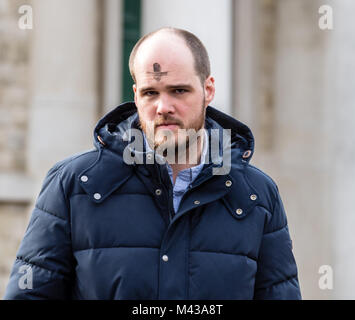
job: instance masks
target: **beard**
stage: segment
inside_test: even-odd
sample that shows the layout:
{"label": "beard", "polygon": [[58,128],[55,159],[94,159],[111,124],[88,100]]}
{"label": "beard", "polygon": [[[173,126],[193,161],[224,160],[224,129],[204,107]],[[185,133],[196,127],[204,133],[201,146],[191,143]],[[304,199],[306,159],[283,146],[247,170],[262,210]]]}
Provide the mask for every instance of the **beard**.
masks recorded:
{"label": "beard", "polygon": [[[181,120],[177,119],[169,114],[164,114],[153,121],[142,121],[142,117],[139,117],[139,123],[141,128],[144,133],[151,148],[162,155],[164,157],[169,157],[171,163],[172,159],[176,161],[178,155],[186,160],[186,153],[182,150],[191,150],[193,145],[195,145],[199,138],[201,139],[201,132],[203,131],[205,120],[205,97],[203,97],[199,114],[191,120],[185,124]],[[178,129],[174,130],[164,129],[157,129],[159,125],[164,123],[173,123],[177,125]],[[169,150],[171,151],[170,156],[169,155]]]}

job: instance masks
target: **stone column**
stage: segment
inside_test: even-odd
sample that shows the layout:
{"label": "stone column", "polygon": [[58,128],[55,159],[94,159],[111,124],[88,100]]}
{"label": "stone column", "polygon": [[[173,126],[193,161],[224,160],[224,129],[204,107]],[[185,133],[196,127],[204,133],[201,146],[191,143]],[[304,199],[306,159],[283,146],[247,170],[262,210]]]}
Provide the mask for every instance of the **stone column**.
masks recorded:
{"label": "stone column", "polygon": [[[92,147],[92,135],[93,127],[97,118],[98,90],[98,61],[99,53],[98,31],[97,0],[78,0],[74,1],[66,0],[33,0],[33,44],[31,77],[32,81],[32,98],[29,125],[27,154],[28,158],[27,167],[30,174],[40,183],[48,169],[56,162],[74,153],[78,153]],[[37,194],[39,190],[36,188],[33,193]]]}
{"label": "stone column", "polygon": [[327,67],[326,54],[326,49],[329,36],[328,32],[320,29],[318,23],[320,17],[318,10],[323,1],[312,1],[302,0],[296,1],[287,0],[278,2],[276,45],[275,88],[275,124],[272,169],[273,177],[278,181],[288,215],[291,233],[294,240],[294,252],[298,264],[301,288],[305,299],[330,299],[331,291],[319,288],[319,268],[323,265],[332,265],[333,261],[332,243],[333,234],[331,205],[332,201],[329,197],[332,189],[331,180],[331,173],[333,169],[329,142],[328,119],[329,109],[325,103],[327,76],[325,71]]}
{"label": "stone column", "polygon": [[[257,28],[255,23],[257,14],[257,2],[248,0],[234,0],[233,35],[234,52],[233,61],[233,76],[234,80],[233,87],[233,100],[232,115],[239,119],[248,125],[255,128],[256,122],[256,108],[253,108],[256,98],[254,94],[255,90],[256,66],[255,62],[259,60],[257,59],[259,51],[255,50],[257,45],[256,37],[257,35]],[[255,135],[254,129],[253,134]]]}
{"label": "stone column", "polygon": [[[352,0],[336,1],[326,1],[333,11],[333,30],[321,30],[317,24],[321,15],[318,10],[324,1],[289,1],[279,1],[278,50],[277,64],[276,133],[277,159],[274,163],[278,166],[279,177],[287,195],[286,204],[291,210],[290,221],[294,224],[295,250],[300,269],[305,298],[355,299],[355,275],[354,271],[355,261],[355,220],[353,198],[355,187],[354,141],[355,97],[354,92],[355,70],[354,54],[355,50],[355,27],[353,15],[355,11],[355,4]],[[317,283],[321,275],[317,274],[321,265],[329,265],[333,271],[333,289],[322,290]]]}
{"label": "stone column", "polygon": [[144,34],[165,26],[170,26],[185,29],[197,35],[207,48],[211,62],[211,71],[216,81],[216,93],[215,98],[211,105],[224,112],[231,113],[232,107],[231,108],[232,87],[231,83],[232,77],[231,63],[232,55],[232,0],[192,0],[169,1],[163,0],[142,0],[142,31]]}
{"label": "stone column", "polygon": [[104,83],[102,95],[103,94],[102,112],[105,113],[110,111],[121,103],[121,98],[122,94],[121,90],[122,72],[122,36],[123,0],[105,0],[104,5],[104,14],[105,18],[103,22],[104,37],[103,64],[103,75]]}
{"label": "stone column", "polygon": [[355,299],[355,210],[354,205],[355,183],[355,93],[354,89],[355,77],[355,62],[354,58],[355,48],[355,24],[354,20],[355,10],[355,2],[351,0],[335,1],[327,1],[333,10],[333,17],[334,23],[333,30],[327,31],[326,66],[326,73],[327,85],[324,93],[325,107],[329,112],[327,122],[327,142],[330,146],[331,162],[330,160],[328,169],[332,178],[327,186],[330,205],[328,209],[331,218],[328,222],[331,226],[333,233],[331,244],[334,254],[334,260],[332,265],[334,273],[333,288],[333,299]]}

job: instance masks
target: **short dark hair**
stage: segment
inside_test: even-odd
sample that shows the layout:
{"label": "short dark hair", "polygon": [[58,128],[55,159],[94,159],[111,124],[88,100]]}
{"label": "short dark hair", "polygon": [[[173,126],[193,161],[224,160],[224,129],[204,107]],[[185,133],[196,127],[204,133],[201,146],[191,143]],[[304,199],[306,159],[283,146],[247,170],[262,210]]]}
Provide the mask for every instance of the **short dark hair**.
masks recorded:
{"label": "short dark hair", "polygon": [[136,82],[134,71],[134,61],[138,50],[142,43],[157,33],[163,31],[169,31],[181,37],[185,42],[187,46],[190,50],[193,56],[194,60],[194,64],[195,70],[200,79],[202,84],[204,84],[204,82],[210,74],[210,62],[208,54],[206,49],[202,42],[195,35],[188,31],[181,29],[170,27],[164,27],[149,33],[140,38],[132,50],[129,59],[129,68],[133,81]]}

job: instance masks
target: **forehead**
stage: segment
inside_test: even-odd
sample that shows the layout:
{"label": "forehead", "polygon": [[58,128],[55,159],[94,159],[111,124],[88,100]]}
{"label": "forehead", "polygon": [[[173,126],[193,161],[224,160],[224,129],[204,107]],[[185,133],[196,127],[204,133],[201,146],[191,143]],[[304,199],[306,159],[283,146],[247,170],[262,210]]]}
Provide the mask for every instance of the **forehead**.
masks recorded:
{"label": "forehead", "polygon": [[194,60],[191,52],[184,42],[184,40],[174,35],[170,34],[146,40],[138,50],[134,64],[134,70],[137,82],[146,81],[172,80],[177,80],[181,81],[181,78],[192,77],[197,76],[194,66]]}

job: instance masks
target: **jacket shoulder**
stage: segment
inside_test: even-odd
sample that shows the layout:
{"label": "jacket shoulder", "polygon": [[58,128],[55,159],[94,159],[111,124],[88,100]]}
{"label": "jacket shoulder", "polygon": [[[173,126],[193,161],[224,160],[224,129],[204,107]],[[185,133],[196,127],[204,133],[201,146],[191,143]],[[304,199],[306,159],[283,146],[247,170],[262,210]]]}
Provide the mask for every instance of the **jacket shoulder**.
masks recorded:
{"label": "jacket shoulder", "polygon": [[75,182],[83,171],[95,163],[99,155],[99,151],[96,149],[90,149],[70,156],[62,160],[55,163],[50,169],[47,174],[46,180],[51,176],[58,176],[63,191],[66,196],[74,192],[81,192],[78,190],[74,190],[79,186]]}
{"label": "jacket shoulder", "polygon": [[260,169],[248,163],[245,169],[245,177],[248,182],[256,191],[261,199],[261,204],[271,212],[272,212],[276,201],[279,196],[279,190],[277,185],[275,181],[266,173]]}
{"label": "jacket shoulder", "polygon": [[70,156],[59,161],[54,164],[50,170],[60,171],[65,173],[82,171],[86,168],[93,162],[97,159],[98,154],[98,150],[96,149],[90,149]]}

